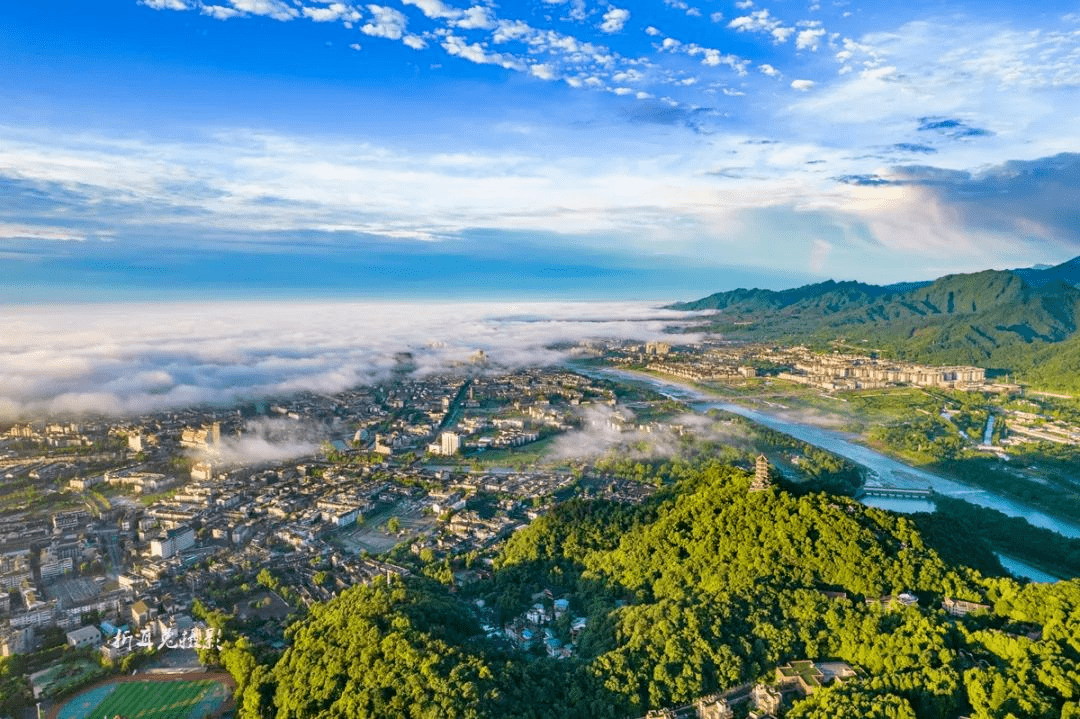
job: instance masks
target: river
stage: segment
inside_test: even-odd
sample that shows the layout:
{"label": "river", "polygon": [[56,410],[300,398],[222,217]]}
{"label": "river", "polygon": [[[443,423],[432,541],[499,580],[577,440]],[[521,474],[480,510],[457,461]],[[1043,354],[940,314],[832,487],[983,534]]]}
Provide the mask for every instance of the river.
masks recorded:
{"label": "river", "polygon": [[[871,483],[883,486],[912,489],[931,489],[936,492],[1000,511],[1009,516],[1021,517],[1034,526],[1042,527],[1072,538],[1080,538],[1080,524],[1056,517],[1012,499],[987,490],[967,485],[903,463],[858,443],[854,435],[814,425],[782,411],[768,412],[749,408],[723,401],[680,383],[624,370],[610,369],[585,371],[576,367],[579,372],[640,382],[669,397],[688,403],[698,412],[717,409],[742,416],[764,426],[839,455],[869,470]],[[869,497],[862,500],[868,505],[901,512],[932,511],[934,507],[930,501]]]}

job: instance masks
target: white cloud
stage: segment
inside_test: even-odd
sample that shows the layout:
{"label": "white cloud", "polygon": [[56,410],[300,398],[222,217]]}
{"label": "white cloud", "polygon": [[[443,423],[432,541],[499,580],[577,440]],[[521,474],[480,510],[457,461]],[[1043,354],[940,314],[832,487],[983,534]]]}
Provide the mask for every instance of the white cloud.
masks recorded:
{"label": "white cloud", "polygon": [[658,36],[663,35],[661,31],[655,27],[649,26],[645,28],[645,34],[652,36]]}
{"label": "white cloud", "polygon": [[496,21],[490,9],[484,6],[474,6],[467,9],[461,19],[454,23],[455,26],[462,29],[491,29],[496,27]]}
{"label": "white cloud", "polygon": [[555,74],[551,66],[546,64],[536,64],[531,66],[529,70],[532,75],[544,80],[551,80],[555,78]]}
{"label": "white cloud", "polygon": [[551,5],[570,5],[570,10],[567,19],[579,22],[584,21],[587,17],[585,0],[543,0],[544,3]]}
{"label": "white cloud", "polygon": [[710,20],[715,23],[720,23],[724,18],[724,14],[721,12],[714,12],[710,14]]}
{"label": "white cloud", "polygon": [[478,64],[492,64],[499,65],[507,69],[524,70],[526,66],[520,60],[508,54],[489,52],[481,43],[468,43],[463,38],[448,34],[441,43],[444,49],[450,54]]}
{"label": "white cloud", "polygon": [[396,40],[402,37],[406,29],[407,19],[401,12],[391,8],[372,4],[367,6],[373,17],[373,21],[361,26],[360,30],[367,35]]}
{"label": "white cloud", "polygon": [[669,426],[647,429],[637,427],[635,412],[625,405],[612,406],[586,406],[580,413],[581,428],[561,434],[553,441],[549,457],[554,460],[581,459],[596,459],[606,456],[639,459],[654,457],[681,457],[685,447],[679,436],[686,433],[750,450],[749,432],[741,425],[722,424],[706,417],[690,414],[676,417],[671,424],[681,425],[681,431],[677,432]]}
{"label": "white cloud", "polygon": [[[762,165],[763,184],[748,183],[741,189],[719,188],[707,173],[717,156],[763,154],[760,148],[736,142],[718,144],[707,153],[656,154],[651,146],[639,156],[579,157],[579,153],[465,152],[449,156],[356,140],[279,135],[242,128],[210,137],[178,143],[114,139],[42,130],[31,136],[17,135],[7,128],[0,135],[0,176],[18,175],[31,183],[59,183],[89,197],[81,206],[87,220],[129,233],[155,236],[154,227],[163,226],[197,238],[207,233],[270,233],[258,246],[269,248],[288,239],[274,240],[291,231],[339,232],[345,247],[357,241],[351,233],[427,241],[452,239],[469,228],[590,234],[601,247],[615,234],[628,237],[627,252],[643,247],[655,253],[659,237],[666,252],[700,252],[699,247],[677,249],[682,233],[670,234],[672,223],[689,227],[713,222],[736,207],[759,201],[763,193],[782,201],[791,191],[767,185],[771,178],[800,173],[810,150],[782,160],[779,146],[769,148],[770,160]],[[451,53],[474,54],[475,62],[501,62],[482,48],[457,39],[449,40]],[[614,85],[595,75],[574,75],[582,85],[603,90]],[[196,213],[188,189],[191,184],[203,189]],[[50,224],[62,227],[71,223],[70,214]],[[627,95],[649,89],[626,87]]]}
{"label": "white cloud", "polygon": [[734,70],[741,76],[746,74],[749,61],[734,55],[721,53],[718,49],[704,47],[694,44],[683,45],[675,44],[672,49],[681,49],[690,56],[702,56],[702,64],[712,67],[724,65]]}
{"label": "white cloud", "polygon": [[440,0],[401,0],[403,4],[417,7],[427,17],[433,19],[441,19],[445,18],[454,19],[461,17],[462,11],[447,5]]}
{"label": "white cloud", "polygon": [[[493,362],[506,367],[537,366],[562,361],[564,353],[547,349],[551,343],[592,338],[664,339],[664,326],[683,319],[683,313],[661,310],[645,303],[470,303],[319,302],[291,301],[152,304],[120,307],[108,305],[0,307],[0,322],[13,333],[6,343],[0,390],[0,422],[28,415],[98,412],[113,415],[128,415],[207,403],[226,405],[236,401],[301,392],[335,392],[389,378],[399,351],[412,351],[420,374],[453,371],[454,365],[481,348]],[[300,426],[268,423],[227,447],[239,457],[312,443]]]}
{"label": "white cloud", "polygon": [[602,32],[609,33],[616,33],[622,30],[630,17],[629,10],[613,7],[603,15],[603,22],[599,27]]}
{"label": "white cloud", "polygon": [[[470,160],[456,164],[428,153],[333,139],[285,137],[241,127],[218,136],[177,143],[66,135],[23,141],[9,128],[0,128],[0,174],[88,196],[72,213],[84,213],[94,224],[129,233],[141,222],[143,235],[153,236],[156,226],[179,227],[192,236],[234,232],[336,231],[444,242],[469,228],[613,234],[632,252],[648,247],[689,255],[689,227],[701,237],[727,237],[731,214],[764,203],[861,216],[862,208],[847,204],[832,177],[873,172],[898,159],[889,147],[923,142],[934,147],[933,163],[950,168],[974,168],[1004,157],[1043,157],[1080,144],[1080,130],[1061,122],[1062,109],[1075,106],[1080,85],[1079,39],[1065,33],[1018,31],[1009,26],[912,23],[892,31],[848,39],[819,38],[850,71],[846,76],[808,81],[789,69],[785,83],[798,92],[778,99],[769,126],[775,128],[774,144],[764,147],[742,145],[737,122],[719,122],[709,110],[719,96],[754,90],[759,84],[725,85],[710,68],[727,67],[742,75],[752,68],[770,77],[782,77],[778,68],[668,37],[646,58],[625,58],[603,46],[518,21],[497,20],[491,32],[465,38],[452,34],[450,21],[424,37],[405,34],[405,15],[384,7],[387,23],[376,17],[365,27],[414,47],[440,43],[447,52],[467,60],[564,81],[570,86],[658,101],[621,105],[638,122],[626,128],[627,141],[641,156],[575,158],[569,151],[546,160],[524,149],[516,153],[462,151]],[[668,124],[676,138],[684,127],[712,134],[705,154],[688,137],[677,139],[670,159],[663,159],[636,133],[650,123]],[[956,118],[996,134],[956,141],[916,130],[918,117]],[[39,218],[42,225],[74,237],[85,236],[84,225],[57,215]],[[685,58],[668,58],[670,52],[697,58],[702,82],[690,86]],[[747,22],[765,33],[785,28],[767,13]],[[840,257],[845,245],[831,236],[821,235]],[[206,190],[207,200],[193,201],[186,186]],[[642,226],[641,237],[623,239],[634,224]],[[898,224],[876,220],[883,233]],[[12,224],[33,225],[11,214]],[[114,217],[99,208],[122,208]],[[820,29],[802,21],[801,32]]]}
{"label": "white cloud", "polygon": [[735,18],[728,23],[728,28],[741,32],[748,32],[763,33],[771,35],[777,43],[785,42],[796,29],[789,27],[785,27],[782,22],[771,15],[768,9],[763,9]]}
{"label": "white cloud", "polygon": [[140,4],[156,10],[171,10],[180,11],[190,9],[185,0],[140,0]]}
{"label": "white cloud", "polygon": [[822,239],[818,238],[812,241],[808,261],[808,265],[815,273],[824,274],[826,270],[826,266],[833,247],[831,243]]}
{"label": "white cloud", "polygon": [[339,2],[334,2],[322,7],[305,6],[301,10],[303,15],[316,22],[331,22],[335,21],[352,22],[356,22],[360,20],[362,16],[360,12],[353,7]]}
{"label": "white cloud", "polygon": [[770,32],[776,43],[784,43],[795,31],[795,29],[790,27],[775,27]]}
{"label": "white cloud", "polygon": [[281,21],[287,21],[299,16],[299,12],[293,7],[279,0],[229,0],[233,7],[242,12],[254,15],[264,16]]}
{"label": "white cloud", "polygon": [[353,43],[349,45],[350,48],[356,51],[360,51],[362,50],[362,46],[357,43]]}
{"label": "white cloud", "polygon": [[796,49],[808,49],[814,51],[818,50],[820,41],[827,33],[825,29],[821,28],[811,28],[799,32],[796,38]]}
{"label": "white cloud", "polygon": [[243,14],[234,8],[214,5],[202,5],[200,11],[204,14],[219,20],[226,20]]}
{"label": "white cloud", "polygon": [[684,0],[663,0],[664,4],[675,9],[682,10],[687,15],[693,17],[701,17],[701,12],[698,8],[691,6]]}
{"label": "white cloud", "polygon": [[309,422],[299,422],[292,420],[267,418],[246,422],[238,436],[224,434],[213,452],[192,454],[198,458],[210,459],[216,466],[232,467],[277,462],[320,454],[322,444],[334,429],[339,436],[345,429],[341,427],[334,428]]}
{"label": "white cloud", "polygon": [[528,37],[534,33],[533,28],[526,23],[519,21],[510,21],[500,20],[491,38],[494,43],[499,44]]}

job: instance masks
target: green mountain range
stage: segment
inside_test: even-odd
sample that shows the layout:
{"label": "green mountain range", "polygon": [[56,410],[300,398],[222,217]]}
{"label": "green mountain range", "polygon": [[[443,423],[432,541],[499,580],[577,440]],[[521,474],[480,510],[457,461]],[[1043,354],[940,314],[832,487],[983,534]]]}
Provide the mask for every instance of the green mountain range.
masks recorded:
{"label": "green mountain range", "polygon": [[828,281],[782,291],[738,289],[671,306],[680,310],[718,310],[705,320],[703,328],[736,338],[824,345],[839,339],[895,358],[935,364],[963,363],[1016,374],[1035,386],[1066,391],[1080,390],[1080,335],[1077,330],[1080,312],[1080,257],[1053,267],[947,275],[933,282],[879,286],[853,282]]}

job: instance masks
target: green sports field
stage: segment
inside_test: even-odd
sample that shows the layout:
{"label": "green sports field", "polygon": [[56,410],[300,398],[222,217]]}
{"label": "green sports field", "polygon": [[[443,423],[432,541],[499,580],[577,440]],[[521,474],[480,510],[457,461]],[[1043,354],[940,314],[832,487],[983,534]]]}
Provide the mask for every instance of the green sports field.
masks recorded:
{"label": "green sports field", "polygon": [[200,719],[220,707],[230,696],[229,686],[212,679],[201,680],[151,681],[119,682],[93,691],[71,700],[58,715],[64,719],[113,719],[118,716],[124,719]]}

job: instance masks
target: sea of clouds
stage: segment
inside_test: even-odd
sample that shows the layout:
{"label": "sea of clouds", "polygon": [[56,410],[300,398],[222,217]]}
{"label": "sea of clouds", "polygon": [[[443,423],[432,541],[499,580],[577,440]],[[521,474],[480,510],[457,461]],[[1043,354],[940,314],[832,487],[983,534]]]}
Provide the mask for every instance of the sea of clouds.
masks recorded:
{"label": "sea of clouds", "polygon": [[0,325],[6,329],[0,340],[0,421],[59,415],[100,414],[119,417],[210,403],[219,405],[304,391],[330,393],[386,379],[396,365],[395,353],[412,351],[419,375],[450,370],[483,349],[494,366],[510,368],[556,364],[568,356],[550,345],[587,339],[624,338],[646,341],[672,338],[663,331],[688,320],[687,313],[661,309],[650,303],[552,302],[542,303],[466,302],[315,301],[310,300],[0,307]]}

